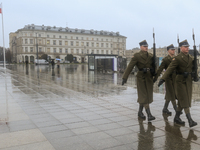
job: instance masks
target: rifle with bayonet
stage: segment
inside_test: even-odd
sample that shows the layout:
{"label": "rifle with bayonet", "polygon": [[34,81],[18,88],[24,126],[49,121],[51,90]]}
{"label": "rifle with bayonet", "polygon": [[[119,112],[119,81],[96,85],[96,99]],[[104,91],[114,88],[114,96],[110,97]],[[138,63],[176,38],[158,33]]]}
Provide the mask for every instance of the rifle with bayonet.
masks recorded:
{"label": "rifle with bayonet", "polygon": [[152,68],[153,66],[152,75],[155,76],[156,74],[156,48],[155,41],[155,37],[154,28],[153,31],[153,61]]}
{"label": "rifle with bayonet", "polygon": [[178,55],[180,53],[179,40],[179,35],[177,35],[178,48]]}
{"label": "rifle with bayonet", "polygon": [[194,46],[193,47],[194,51],[194,55],[193,68],[193,79],[194,81],[198,81],[197,68],[198,70],[197,65],[197,52],[196,48],[195,41],[194,28],[193,31],[193,36]]}

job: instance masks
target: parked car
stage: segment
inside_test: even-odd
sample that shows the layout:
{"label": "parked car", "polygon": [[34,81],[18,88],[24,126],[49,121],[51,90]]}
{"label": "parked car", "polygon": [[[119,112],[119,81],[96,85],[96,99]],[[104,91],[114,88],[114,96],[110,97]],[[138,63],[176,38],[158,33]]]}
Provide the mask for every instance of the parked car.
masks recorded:
{"label": "parked car", "polygon": [[34,63],[37,65],[48,65],[50,63],[44,59],[35,59]]}

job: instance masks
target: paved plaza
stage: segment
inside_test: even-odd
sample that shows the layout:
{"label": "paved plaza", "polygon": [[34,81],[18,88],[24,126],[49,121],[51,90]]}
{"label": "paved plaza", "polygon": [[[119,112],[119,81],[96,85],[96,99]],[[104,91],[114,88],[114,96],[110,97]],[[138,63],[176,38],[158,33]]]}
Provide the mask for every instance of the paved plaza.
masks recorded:
{"label": "paved plaza", "polygon": [[107,72],[107,73],[88,71],[87,65],[79,64],[67,64],[61,66],[59,70],[56,67],[53,71],[50,66],[42,66],[28,65],[28,68],[24,65],[8,65],[6,70],[0,65],[0,150],[154,150],[200,150],[200,83],[194,83],[193,90],[193,99],[191,111],[191,115],[198,125],[190,129],[184,113],[181,117],[186,122],[185,126],[174,125],[173,120],[175,113],[170,103],[169,110],[172,111],[172,116],[168,116],[162,115],[162,110],[164,103],[164,96],[165,90],[163,85],[157,89],[157,82],[154,86],[154,101],[150,106],[152,114],[157,118],[149,124],[147,120],[140,120],[137,116],[138,107],[135,75],[131,74],[126,84],[122,87],[121,82],[122,74]]}

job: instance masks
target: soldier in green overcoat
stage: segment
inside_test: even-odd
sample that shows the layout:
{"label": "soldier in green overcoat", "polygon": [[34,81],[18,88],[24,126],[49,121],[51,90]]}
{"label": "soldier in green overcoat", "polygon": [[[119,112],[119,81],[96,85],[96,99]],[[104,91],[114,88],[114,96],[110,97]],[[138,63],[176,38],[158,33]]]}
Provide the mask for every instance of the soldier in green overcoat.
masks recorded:
{"label": "soldier in green overcoat", "polygon": [[[164,114],[172,115],[171,114],[171,113],[168,109],[169,102],[171,101],[172,105],[176,112],[177,107],[176,103],[175,99],[176,101],[175,88],[175,82],[176,74],[175,69],[172,74],[166,78],[165,85],[166,90],[165,97],[165,102],[163,110],[162,110]],[[156,75],[153,80],[154,82],[155,83],[157,79],[160,75],[161,73],[164,69],[166,70],[171,62],[173,58],[175,53],[175,49],[173,44],[172,44],[168,46],[167,47],[168,55],[162,59],[162,62],[157,71]]]}
{"label": "soldier in green overcoat", "polygon": [[[193,65],[194,58],[190,55],[189,54],[189,45],[186,39],[185,41],[180,42],[179,45],[181,51],[177,56],[172,59],[172,61],[166,71],[162,78],[160,80],[158,86],[159,86],[166,81],[168,77],[172,74],[175,69],[177,73],[175,81],[175,90],[178,101],[178,106],[175,117],[174,118],[174,122],[178,124],[184,125],[186,123],[180,119],[180,115],[182,110],[184,109],[185,113],[189,123],[189,126],[192,127],[197,125],[197,123],[193,121],[190,114],[190,110],[192,97],[192,85]],[[197,79],[193,80],[196,82],[199,80]]]}
{"label": "soldier in green overcoat", "polygon": [[139,109],[138,116],[143,119],[145,119],[146,118],[142,111],[144,106],[147,113],[148,119],[148,121],[155,120],[155,119],[154,115],[153,117],[150,111],[149,104],[153,102],[153,77],[152,72],[153,72],[152,68],[153,60],[153,55],[150,53],[148,53],[148,45],[145,39],[144,41],[143,41],[139,43],[141,51],[137,53],[134,54],[130,62],[123,75],[122,80],[122,86],[127,80],[129,75],[134,67],[135,66],[137,66],[139,70],[136,77],[137,77],[137,89],[138,97]]}

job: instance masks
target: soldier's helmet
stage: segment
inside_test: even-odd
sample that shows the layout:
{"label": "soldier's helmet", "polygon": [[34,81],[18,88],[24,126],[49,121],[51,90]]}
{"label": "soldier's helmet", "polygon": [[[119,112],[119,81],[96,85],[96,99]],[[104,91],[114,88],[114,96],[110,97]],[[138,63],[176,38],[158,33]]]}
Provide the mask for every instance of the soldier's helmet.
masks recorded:
{"label": "soldier's helmet", "polygon": [[144,46],[147,47],[148,45],[147,41],[145,40],[141,41],[139,44],[140,46]]}
{"label": "soldier's helmet", "polygon": [[188,40],[185,40],[179,43],[179,47],[183,46],[188,47],[190,46],[188,42],[186,41]]}
{"label": "soldier's helmet", "polygon": [[167,47],[167,51],[170,49],[175,50],[175,48],[173,44],[172,44],[168,46]]}

